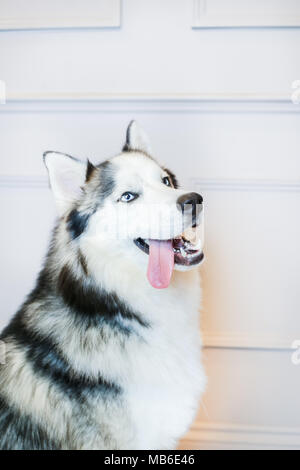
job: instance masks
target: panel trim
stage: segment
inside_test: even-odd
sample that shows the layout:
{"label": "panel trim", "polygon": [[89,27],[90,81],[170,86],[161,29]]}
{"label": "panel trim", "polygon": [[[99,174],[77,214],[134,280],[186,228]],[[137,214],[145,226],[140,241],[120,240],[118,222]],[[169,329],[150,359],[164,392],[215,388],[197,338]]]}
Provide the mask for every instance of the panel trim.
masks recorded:
{"label": "panel trim", "polygon": [[208,445],[217,449],[221,447],[260,447],[260,446],[300,448],[300,428],[288,427],[273,427],[242,425],[238,425],[231,423],[205,422],[196,422],[181,443],[180,448],[193,448],[191,449],[204,448]]}
{"label": "panel trim", "polygon": [[249,3],[249,9],[242,15],[237,14],[231,10],[229,15],[224,14],[216,15],[209,13],[209,0],[194,0],[193,9],[192,28],[237,28],[241,27],[254,28],[270,28],[279,27],[283,28],[292,27],[300,27],[300,16],[291,14],[276,14],[272,16],[270,15],[267,19],[258,14],[251,14],[250,0]]}
{"label": "panel trim", "polygon": [[204,93],[192,92],[188,93],[180,92],[175,92],[171,93],[165,92],[142,92],[130,93],[122,91],[118,92],[96,92],[98,91],[84,92],[75,91],[71,92],[61,91],[59,92],[30,92],[26,92],[12,93],[8,94],[8,100],[15,101],[41,101],[45,100],[50,101],[57,100],[72,101],[123,100],[171,100],[181,100],[222,101],[234,100],[251,101],[290,101],[290,96],[282,93],[269,93],[245,91],[241,92],[209,92]]}
{"label": "panel trim", "polygon": [[80,16],[76,17],[71,16],[60,18],[56,16],[52,18],[50,17],[30,18],[16,17],[6,18],[2,16],[0,19],[0,31],[17,30],[65,29],[76,28],[113,28],[120,27],[121,19],[121,0],[109,1],[109,7],[112,8],[110,14],[97,17],[96,15],[89,17]]}
{"label": "panel trim", "polygon": [[62,93],[31,93],[8,94],[6,104],[0,105],[0,113],[21,112],[83,112],[120,113],[124,112],[145,113],[153,112],[160,113],[300,113],[300,105],[292,103],[291,96],[278,94],[240,93],[207,93],[203,94],[195,93],[186,94],[182,93],[137,93],[133,94],[123,93],[99,93],[95,92],[87,93]]}
{"label": "panel trim", "polygon": [[234,332],[221,332],[223,333],[204,331],[202,335],[204,348],[211,349],[243,349],[266,350],[274,351],[275,350],[293,352],[292,345],[294,338],[285,338],[273,335],[265,335],[261,336],[251,333],[250,334]]}
{"label": "panel trim", "polygon": [[190,178],[190,182],[201,190],[212,191],[239,191],[280,192],[300,192],[300,180],[283,180],[261,179],[257,178],[251,179],[231,179],[227,178],[211,179],[206,179],[194,177],[195,178]]}
{"label": "panel trim", "polygon": [[[242,179],[207,179],[194,177],[196,178],[190,178],[191,184],[200,189],[198,190],[215,191],[249,191],[288,192],[300,192],[300,180],[268,180],[254,179],[250,180]],[[22,175],[12,174],[10,175],[0,175],[0,188],[48,188],[48,180],[46,176],[36,175]]]}
{"label": "panel trim", "polygon": [[23,175],[0,175],[0,188],[3,189],[44,189],[49,187],[48,179],[47,176]]}

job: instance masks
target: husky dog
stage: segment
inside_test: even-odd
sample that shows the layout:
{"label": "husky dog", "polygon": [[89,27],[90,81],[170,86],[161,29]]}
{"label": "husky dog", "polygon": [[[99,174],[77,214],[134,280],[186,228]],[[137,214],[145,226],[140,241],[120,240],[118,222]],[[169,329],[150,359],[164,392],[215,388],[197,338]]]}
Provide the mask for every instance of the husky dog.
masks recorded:
{"label": "husky dog", "polygon": [[[0,338],[6,349],[5,363],[0,366],[0,449],[54,450],[61,449],[173,449],[194,419],[200,396],[205,386],[205,376],[201,363],[198,324],[200,297],[200,284],[196,267],[203,259],[201,241],[186,237],[197,232],[202,208],[202,196],[178,189],[176,177],[152,158],[146,135],[134,121],[128,126],[126,143],[121,153],[96,166],[58,152],[46,152],[44,158],[59,214],[49,250],[35,287],[21,308],[1,334]],[[182,224],[190,218],[190,224]]]}

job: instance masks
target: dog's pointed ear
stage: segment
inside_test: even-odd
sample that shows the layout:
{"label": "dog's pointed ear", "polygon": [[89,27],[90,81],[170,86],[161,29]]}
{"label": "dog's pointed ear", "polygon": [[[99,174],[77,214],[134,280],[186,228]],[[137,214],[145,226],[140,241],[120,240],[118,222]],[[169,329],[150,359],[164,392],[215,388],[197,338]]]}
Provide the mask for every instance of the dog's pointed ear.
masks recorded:
{"label": "dog's pointed ear", "polygon": [[54,195],[58,210],[59,215],[63,215],[82,194],[82,188],[87,178],[88,174],[91,170],[91,165],[88,161],[85,163],[70,156],[59,152],[52,151],[48,151],[43,154],[44,162],[49,174],[50,185]]}
{"label": "dog's pointed ear", "polygon": [[151,148],[147,134],[143,130],[136,121],[132,120],[127,129],[126,138],[126,142],[123,148],[123,151],[141,151],[151,155]]}

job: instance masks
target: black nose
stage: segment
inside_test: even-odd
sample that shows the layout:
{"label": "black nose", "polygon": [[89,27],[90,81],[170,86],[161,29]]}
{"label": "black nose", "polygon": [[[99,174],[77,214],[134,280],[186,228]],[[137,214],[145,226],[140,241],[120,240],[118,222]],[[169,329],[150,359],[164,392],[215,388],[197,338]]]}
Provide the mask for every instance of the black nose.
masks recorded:
{"label": "black nose", "polygon": [[200,194],[193,192],[189,193],[188,193],[181,196],[177,199],[177,206],[180,211],[186,215],[192,215],[192,226],[195,227],[197,223],[197,219],[202,209],[203,198]]}

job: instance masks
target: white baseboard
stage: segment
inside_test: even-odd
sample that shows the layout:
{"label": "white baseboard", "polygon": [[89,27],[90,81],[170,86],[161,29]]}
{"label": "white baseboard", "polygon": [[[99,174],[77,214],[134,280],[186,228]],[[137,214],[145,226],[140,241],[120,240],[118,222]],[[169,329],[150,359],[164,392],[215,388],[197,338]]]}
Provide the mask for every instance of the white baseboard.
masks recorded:
{"label": "white baseboard", "polygon": [[300,449],[300,428],[271,427],[244,425],[238,425],[230,423],[206,423],[196,422],[180,444],[180,449],[257,449],[264,448],[277,449]]}

